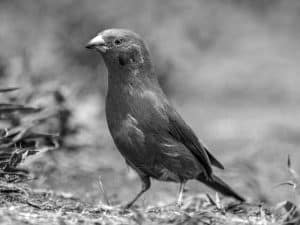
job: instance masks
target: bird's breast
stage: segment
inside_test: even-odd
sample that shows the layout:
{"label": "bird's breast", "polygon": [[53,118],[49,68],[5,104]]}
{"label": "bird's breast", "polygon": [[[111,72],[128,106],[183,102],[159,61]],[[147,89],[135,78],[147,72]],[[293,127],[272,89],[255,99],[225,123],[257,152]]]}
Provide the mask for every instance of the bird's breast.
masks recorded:
{"label": "bird's breast", "polygon": [[162,119],[167,120],[166,115],[164,107],[168,104],[167,100],[159,88],[157,91],[156,89],[144,87],[143,85],[137,85],[127,84],[125,85],[120,85],[116,88],[109,90],[107,97],[106,106],[106,110],[107,118],[112,120],[111,122],[115,121],[117,124],[123,123],[124,120],[128,120],[127,114],[130,114],[135,120],[139,121],[139,125],[141,125],[153,122],[152,120],[158,120]]}
{"label": "bird's breast", "polygon": [[148,88],[137,87],[128,84],[114,89],[109,89],[106,101],[106,116],[109,129],[112,136],[119,150],[122,151],[126,148],[133,148],[131,149],[139,148],[140,153],[144,152],[145,154],[152,150],[145,146],[145,142],[154,135],[156,135],[166,121],[166,117],[163,110],[164,104],[159,97],[159,94]]}

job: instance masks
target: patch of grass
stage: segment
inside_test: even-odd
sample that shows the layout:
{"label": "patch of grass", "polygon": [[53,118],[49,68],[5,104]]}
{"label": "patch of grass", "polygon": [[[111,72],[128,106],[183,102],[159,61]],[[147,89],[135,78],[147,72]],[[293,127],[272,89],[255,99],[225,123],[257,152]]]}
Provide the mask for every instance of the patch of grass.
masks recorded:
{"label": "patch of grass", "polygon": [[66,193],[56,194],[52,192],[42,191],[34,191],[21,185],[14,184],[9,186],[1,182],[0,187],[0,195],[1,199],[0,206],[0,224],[7,224],[12,221],[15,224],[96,224],[109,224],[113,225],[130,224],[219,224],[228,224],[232,225],[237,224],[277,224],[283,221],[283,216],[277,211],[273,211],[260,205],[250,204],[222,203],[224,207],[221,209],[210,202],[205,195],[191,196],[187,197],[183,206],[179,209],[174,205],[170,205],[162,207],[150,207],[146,208],[138,207],[128,210],[126,210],[119,206],[109,206],[101,203],[97,207],[83,202],[71,195]]}
{"label": "patch of grass", "polygon": [[[49,116],[44,114],[40,108],[35,108],[9,102],[0,102],[0,118],[2,126],[0,130],[0,179],[9,182],[14,182],[21,181],[28,178],[28,171],[16,167],[26,158],[37,153],[54,149],[58,147],[57,141],[58,135],[40,132],[34,130],[35,127],[45,122]],[[7,88],[5,89],[0,89],[0,94],[17,90],[17,88]],[[26,115],[32,115],[31,119],[25,121]]]}

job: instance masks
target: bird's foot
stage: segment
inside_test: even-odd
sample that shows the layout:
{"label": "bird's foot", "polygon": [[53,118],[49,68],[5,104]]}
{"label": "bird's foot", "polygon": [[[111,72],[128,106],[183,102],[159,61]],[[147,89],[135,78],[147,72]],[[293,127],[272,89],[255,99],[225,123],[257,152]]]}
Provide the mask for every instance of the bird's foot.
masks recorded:
{"label": "bird's foot", "polygon": [[183,205],[183,201],[177,201],[175,204],[175,205],[179,210]]}
{"label": "bird's foot", "polygon": [[125,210],[123,211],[127,211],[131,209],[131,208],[135,208],[134,203],[135,202],[128,202],[128,203],[120,205],[120,207],[118,208]]}
{"label": "bird's foot", "polygon": [[130,209],[133,205],[131,202],[129,203],[128,203],[122,206],[122,208],[126,210]]}
{"label": "bird's foot", "polygon": [[125,204],[117,204],[119,205],[114,205],[113,208],[113,210],[117,210],[120,214],[126,214],[130,212],[130,208],[131,206],[127,204],[123,205]]}

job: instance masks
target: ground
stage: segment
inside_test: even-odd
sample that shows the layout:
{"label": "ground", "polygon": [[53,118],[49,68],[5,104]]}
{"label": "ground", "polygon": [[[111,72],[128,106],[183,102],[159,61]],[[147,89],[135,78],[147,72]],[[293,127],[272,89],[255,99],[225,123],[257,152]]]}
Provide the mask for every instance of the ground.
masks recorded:
{"label": "ground", "polygon": [[119,206],[111,206],[103,204],[99,204],[95,206],[85,203],[70,194],[56,194],[48,191],[33,191],[23,186],[6,186],[6,189],[1,183],[1,190],[0,223],[3,224],[66,224],[92,224],[96,225],[103,224],[167,224],[276,224],[284,221],[284,217],[276,215],[259,205],[230,203],[224,206],[219,202],[217,203],[204,196],[200,195],[186,198],[184,204],[179,208],[173,204],[162,207],[134,207],[133,209],[127,210]]}

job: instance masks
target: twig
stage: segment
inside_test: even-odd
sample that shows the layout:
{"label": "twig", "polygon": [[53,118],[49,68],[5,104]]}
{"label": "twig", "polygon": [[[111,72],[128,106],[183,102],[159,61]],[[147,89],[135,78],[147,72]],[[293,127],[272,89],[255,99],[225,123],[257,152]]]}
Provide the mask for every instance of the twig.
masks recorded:
{"label": "twig", "polygon": [[107,205],[111,206],[110,202],[106,193],[104,189],[103,184],[101,178],[101,176],[99,176],[98,182],[99,188],[101,192],[103,195],[105,201]]}

